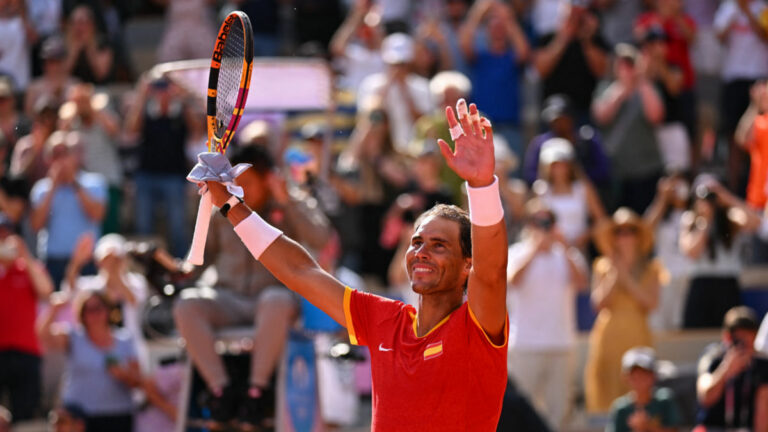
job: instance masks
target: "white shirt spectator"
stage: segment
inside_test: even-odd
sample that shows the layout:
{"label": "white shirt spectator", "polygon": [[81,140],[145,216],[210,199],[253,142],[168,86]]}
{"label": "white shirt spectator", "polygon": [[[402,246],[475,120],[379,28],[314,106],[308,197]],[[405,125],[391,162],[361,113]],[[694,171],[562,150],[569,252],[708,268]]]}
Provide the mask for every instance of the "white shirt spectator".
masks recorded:
{"label": "white shirt spectator", "polygon": [[[722,77],[726,82],[738,79],[759,79],[768,75],[768,47],[753,30],[750,25],[748,19],[740,9],[735,0],[726,0],[720,6],[715,15],[714,28],[718,33],[730,28],[730,33],[726,39],[722,73]],[[768,6],[761,0],[752,0],[749,6],[754,16],[760,18]]]}
{"label": "white shirt spectator", "polygon": [[25,28],[23,18],[17,17],[0,18],[0,39],[2,43],[0,47],[0,73],[9,75],[13,80],[14,87],[16,91],[23,91],[29,83],[31,71],[30,70],[30,54],[26,36]]}
{"label": "white shirt spectator", "polygon": [[27,0],[27,5],[30,22],[34,24],[36,31],[42,36],[49,36],[59,31],[62,17],[62,0]]}
{"label": "white shirt spectator", "polygon": [[385,71],[385,65],[382,59],[380,50],[371,50],[361,44],[355,43],[350,43],[346,48],[344,52],[344,57],[338,60],[341,67],[344,72],[339,81],[340,87],[349,90],[355,90],[360,86],[364,79],[370,75]]}
{"label": "white shirt spectator", "polygon": [[[509,346],[511,350],[540,351],[569,350],[574,346],[576,339],[576,324],[575,307],[576,289],[572,286],[570,270],[566,254],[573,254],[579,266],[586,272],[587,267],[585,259],[573,249],[568,250],[561,244],[555,243],[548,252],[538,253],[523,275],[521,283],[517,286],[509,286],[508,307],[510,318]],[[529,242],[523,241],[512,245],[509,249],[508,262],[508,274],[514,272],[524,261],[532,246]]]}
{"label": "white shirt spectator", "polygon": [[[397,151],[405,152],[411,139],[413,126],[416,120],[410,114],[406,106],[406,102],[400,86],[392,85],[386,95],[384,103],[389,121],[394,146]],[[411,99],[421,113],[426,114],[431,113],[435,107],[429,88],[429,80],[414,74],[409,74],[405,80],[406,87]],[[358,91],[357,100],[357,111],[362,111],[372,96],[380,93],[387,82],[388,78],[386,71],[369,76],[363,80]]]}
{"label": "white shirt spectator", "polygon": [[572,183],[571,194],[553,194],[551,188],[547,188],[547,192],[541,196],[542,200],[552,209],[557,218],[557,223],[562,233],[568,242],[574,242],[588,230],[588,224],[589,210],[587,204],[586,188],[583,182],[578,180]]}

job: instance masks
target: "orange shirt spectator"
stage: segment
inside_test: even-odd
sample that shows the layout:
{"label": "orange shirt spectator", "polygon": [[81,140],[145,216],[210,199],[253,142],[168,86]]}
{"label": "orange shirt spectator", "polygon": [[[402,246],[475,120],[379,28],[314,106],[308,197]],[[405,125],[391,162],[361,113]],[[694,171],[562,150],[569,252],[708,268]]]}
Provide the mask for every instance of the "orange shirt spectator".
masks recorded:
{"label": "orange shirt spectator", "polygon": [[747,144],[746,150],[749,152],[750,160],[750,168],[746,200],[748,204],[754,208],[761,209],[765,207],[768,200],[768,195],[766,192],[768,185],[768,114],[763,114],[758,116],[754,119],[752,138]]}

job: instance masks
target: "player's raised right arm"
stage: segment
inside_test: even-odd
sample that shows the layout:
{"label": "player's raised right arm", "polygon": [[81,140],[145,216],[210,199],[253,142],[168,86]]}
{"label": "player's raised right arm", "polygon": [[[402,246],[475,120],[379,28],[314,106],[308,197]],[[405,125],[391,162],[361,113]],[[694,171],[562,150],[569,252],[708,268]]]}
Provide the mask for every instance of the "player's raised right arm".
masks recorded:
{"label": "player's raised right arm", "polygon": [[[343,305],[345,286],[324,270],[319,265],[301,245],[281,233],[254,213],[245,204],[237,204],[228,212],[227,217],[251,253],[276,277],[287,287],[294,291],[325,312],[340,324],[346,327]],[[208,187],[214,205],[221,208],[231,196],[220,183],[208,182]]]}

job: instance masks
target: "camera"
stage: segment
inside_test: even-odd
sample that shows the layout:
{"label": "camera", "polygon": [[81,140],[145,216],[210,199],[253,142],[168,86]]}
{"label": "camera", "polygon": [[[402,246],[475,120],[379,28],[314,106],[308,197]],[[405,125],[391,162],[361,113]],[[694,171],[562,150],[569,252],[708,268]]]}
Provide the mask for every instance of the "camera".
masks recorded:
{"label": "camera", "polygon": [[547,231],[551,230],[554,225],[554,220],[549,217],[536,217],[532,219],[532,224],[537,227],[543,229],[541,230]]}
{"label": "camera", "polygon": [[705,184],[700,184],[702,185],[697,186],[695,190],[695,194],[696,198],[706,200],[712,202],[716,201],[717,197],[717,194],[709,188],[709,186]]}

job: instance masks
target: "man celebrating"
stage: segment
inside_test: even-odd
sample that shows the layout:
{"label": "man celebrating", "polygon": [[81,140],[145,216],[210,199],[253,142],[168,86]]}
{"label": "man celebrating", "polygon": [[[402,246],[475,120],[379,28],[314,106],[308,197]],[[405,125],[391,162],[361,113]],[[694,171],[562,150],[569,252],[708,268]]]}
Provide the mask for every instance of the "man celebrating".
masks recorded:
{"label": "man celebrating", "polygon": [[474,104],[469,107],[463,99],[457,104],[458,122],[451,107],[445,109],[455,147],[453,151],[443,139],[438,143],[449,167],[467,182],[470,214],[454,206],[438,205],[418,217],[405,261],[412,288],[419,296],[419,310],[405,304],[350,289],[321,269],[303,248],[266,222],[215,181],[206,183],[214,204],[220,207],[254,257],[287,286],[327,313],[346,328],[352,343],[369,346],[372,361],[373,401],[372,431],[465,430],[496,431],[506,380],[506,348],[508,332],[506,313],[506,234],[494,165],[493,139],[490,122],[480,117]]}

